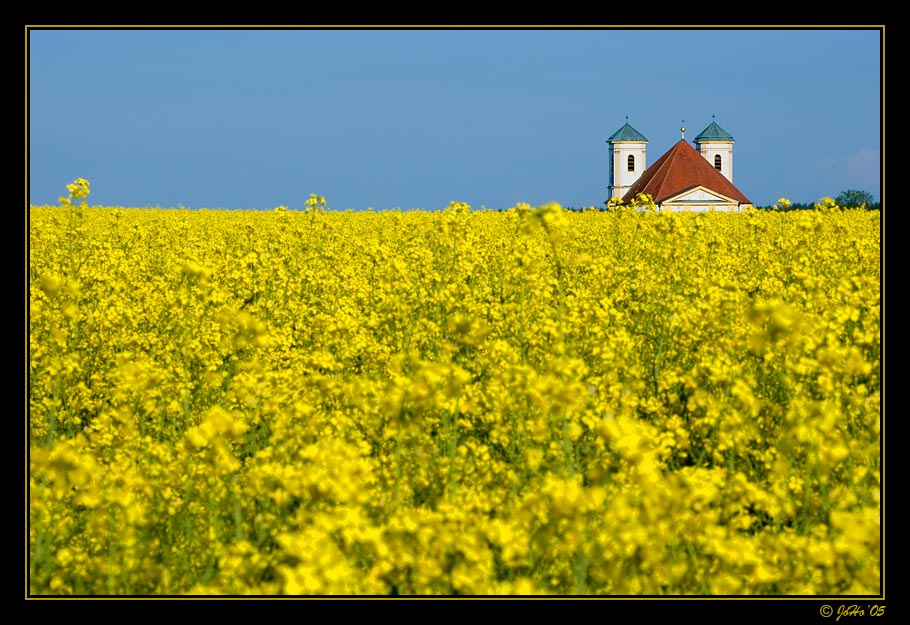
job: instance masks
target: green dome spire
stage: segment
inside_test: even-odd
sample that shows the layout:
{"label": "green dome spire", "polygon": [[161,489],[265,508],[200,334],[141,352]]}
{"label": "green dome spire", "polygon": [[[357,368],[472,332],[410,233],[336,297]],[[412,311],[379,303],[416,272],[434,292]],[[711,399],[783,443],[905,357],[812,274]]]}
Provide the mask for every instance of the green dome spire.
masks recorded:
{"label": "green dome spire", "polygon": [[[733,137],[726,131],[722,128],[713,120],[711,124],[695,137],[694,141],[734,141]],[[712,121],[715,116],[712,114]]]}
{"label": "green dome spire", "polygon": [[626,116],[626,123],[618,130],[609,137],[608,142],[623,141],[648,142],[648,140],[639,132],[632,127],[628,122],[628,116]]}

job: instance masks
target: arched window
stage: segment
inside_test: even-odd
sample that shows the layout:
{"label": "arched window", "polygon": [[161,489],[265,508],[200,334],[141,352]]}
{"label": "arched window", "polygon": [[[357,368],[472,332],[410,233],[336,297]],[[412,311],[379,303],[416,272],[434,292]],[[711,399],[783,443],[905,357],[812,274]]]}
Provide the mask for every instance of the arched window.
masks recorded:
{"label": "arched window", "polygon": [[721,160],[721,156],[719,154],[714,156],[714,166],[716,170],[720,171],[722,168]]}
{"label": "arched window", "polygon": [[635,162],[634,155],[629,155],[627,161],[627,169],[630,173],[635,171]]}

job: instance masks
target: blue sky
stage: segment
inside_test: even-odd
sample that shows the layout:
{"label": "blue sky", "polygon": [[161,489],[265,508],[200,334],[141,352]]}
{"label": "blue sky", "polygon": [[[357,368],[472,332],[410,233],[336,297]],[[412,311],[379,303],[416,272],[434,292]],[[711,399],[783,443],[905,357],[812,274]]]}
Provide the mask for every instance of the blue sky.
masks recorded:
{"label": "blue sky", "polygon": [[91,181],[90,205],[243,209],[301,208],[311,192],[324,196],[331,210],[443,209],[451,200],[496,209],[557,202],[566,207],[601,206],[608,194],[608,137],[627,121],[648,138],[649,165],[679,140],[682,120],[689,140],[714,120],[734,137],[734,184],[757,205],[771,205],[780,197],[807,203],[853,188],[881,199],[882,99],[882,28],[781,29],[358,29],[134,30],[46,29],[34,27],[28,31],[28,179],[30,204],[54,204],[77,176]]}

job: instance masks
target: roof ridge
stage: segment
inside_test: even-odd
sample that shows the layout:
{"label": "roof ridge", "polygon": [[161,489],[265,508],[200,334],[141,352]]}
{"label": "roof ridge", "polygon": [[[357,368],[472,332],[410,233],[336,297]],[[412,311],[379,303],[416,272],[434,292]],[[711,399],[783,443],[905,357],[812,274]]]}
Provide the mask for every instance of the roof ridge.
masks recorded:
{"label": "roof ridge", "polygon": [[623,197],[623,201],[630,201],[640,193],[647,193],[654,201],[659,203],[668,198],[699,185],[720,194],[734,199],[741,203],[750,204],[751,202],[740,190],[687,142],[683,138],[672,146],[635,181]]}
{"label": "roof ridge", "polygon": [[688,145],[683,138],[681,139],[668,150],[667,155],[666,164],[662,167],[664,174],[659,186],[659,190],[663,196],[664,187],[668,185],[669,172],[676,161],[681,160],[680,149],[680,144]]}

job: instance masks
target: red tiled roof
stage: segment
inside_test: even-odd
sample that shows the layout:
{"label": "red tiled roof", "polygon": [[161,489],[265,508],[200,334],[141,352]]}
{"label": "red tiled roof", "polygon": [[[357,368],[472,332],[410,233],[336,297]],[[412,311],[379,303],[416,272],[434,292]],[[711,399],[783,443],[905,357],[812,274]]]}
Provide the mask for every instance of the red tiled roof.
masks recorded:
{"label": "red tiled roof", "polygon": [[717,170],[685,140],[680,140],[646,170],[623,197],[623,202],[629,202],[641,192],[650,195],[656,204],[687,190],[700,186],[744,204],[751,204],[750,200],[722,174]]}

